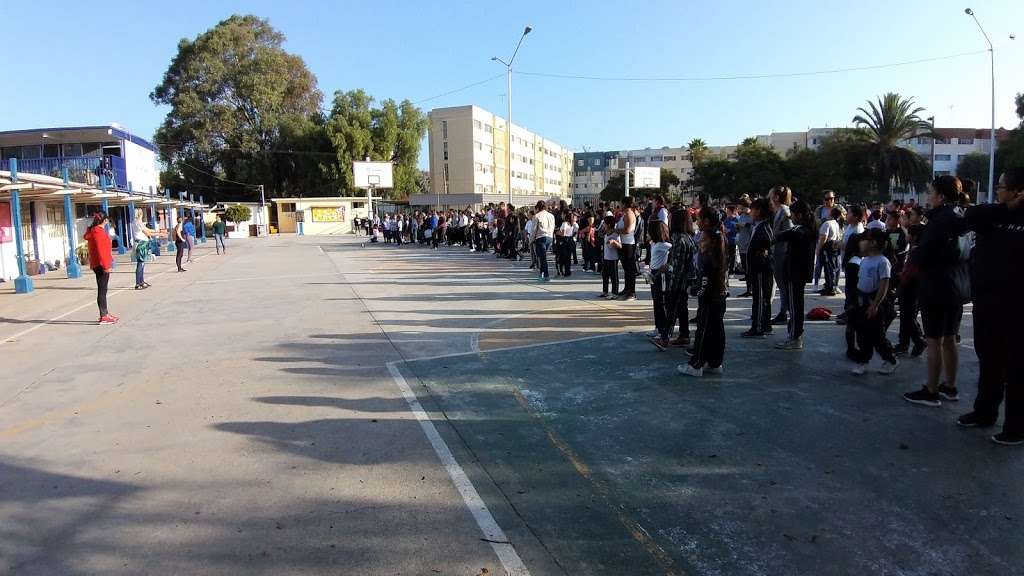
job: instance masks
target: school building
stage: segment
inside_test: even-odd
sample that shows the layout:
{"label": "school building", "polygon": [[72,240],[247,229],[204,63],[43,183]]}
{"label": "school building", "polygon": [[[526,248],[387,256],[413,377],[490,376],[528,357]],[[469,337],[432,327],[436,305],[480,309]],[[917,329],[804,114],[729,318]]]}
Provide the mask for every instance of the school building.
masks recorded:
{"label": "school building", "polygon": [[159,188],[155,145],[117,125],[53,128],[0,132],[0,279],[20,279],[57,270],[74,273],[73,255],[94,212],[102,209],[109,215],[116,248],[121,254],[131,247],[130,226],[135,208],[143,209],[151,226],[170,227],[184,211],[203,213],[201,200]]}
{"label": "school building", "polygon": [[363,197],[311,197],[309,198],[276,198],[271,200],[275,207],[274,214],[271,219],[271,223],[279,233],[293,233],[305,235],[327,235],[352,233],[356,231],[353,220],[357,218],[364,219],[368,217],[367,199]]}

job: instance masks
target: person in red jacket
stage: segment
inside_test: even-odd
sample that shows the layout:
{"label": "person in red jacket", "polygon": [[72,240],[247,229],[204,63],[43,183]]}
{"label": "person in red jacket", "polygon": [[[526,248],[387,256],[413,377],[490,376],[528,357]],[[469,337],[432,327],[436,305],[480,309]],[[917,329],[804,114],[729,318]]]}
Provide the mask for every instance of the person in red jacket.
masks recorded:
{"label": "person in red jacket", "polygon": [[96,275],[97,289],[97,302],[100,316],[99,325],[110,325],[118,322],[118,318],[110,314],[107,307],[107,293],[111,269],[113,264],[111,239],[106,230],[107,216],[104,212],[96,212],[91,223],[84,234],[84,238],[88,243],[89,265]]}

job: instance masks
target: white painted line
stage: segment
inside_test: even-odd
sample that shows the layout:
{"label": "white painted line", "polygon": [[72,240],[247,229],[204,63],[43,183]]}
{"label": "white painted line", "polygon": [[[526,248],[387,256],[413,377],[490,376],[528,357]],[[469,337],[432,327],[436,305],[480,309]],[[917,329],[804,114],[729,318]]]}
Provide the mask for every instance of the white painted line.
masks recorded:
{"label": "white painted line", "polygon": [[408,363],[426,360],[433,360],[456,357],[475,355],[488,354],[498,352],[515,351],[540,347],[571,343],[611,337],[627,335],[637,333],[630,331],[622,331],[561,340],[546,341],[529,344],[496,348],[484,350],[453,353],[434,356],[407,358],[405,361]]}
{"label": "white painted line", "polygon": [[[0,340],[0,345],[7,343],[13,343],[22,337],[27,335],[49,324],[60,320],[85,308],[96,305],[96,301],[92,300],[59,315],[44,321],[30,328]],[[135,289],[123,288],[108,293],[108,299],[120,293]],[[171,272],[171,270],[167,270],[153,275],[149,278],[156,278]],[[193,259],[193,262],[209,256],[209,254],[204,254]],[[86,272],[83,271],[83,277]]]}
{"label": "white painted line", "polygon": [[397,367],[397,362],[387,362],[388,369],[407,402],[413,414],[419,422],[424,433],[479,527],[508,574],[514,576],[529,576],[530,573],[481,498],[463,469],[458,463],[447,445],[438,433],[429,416],[422,407],[417,398]]}

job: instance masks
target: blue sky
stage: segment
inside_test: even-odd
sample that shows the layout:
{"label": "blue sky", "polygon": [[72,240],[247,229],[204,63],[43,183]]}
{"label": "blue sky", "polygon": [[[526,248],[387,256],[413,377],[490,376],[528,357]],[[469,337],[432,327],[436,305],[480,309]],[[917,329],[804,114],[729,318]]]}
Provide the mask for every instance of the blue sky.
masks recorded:
{"label": "blue sky", "polygon": [[[231,2],[182,0],[172,3],[106,1],[103,6],[59,0],[54,3],[12,3],[4,7],[5,85],[0,91],[0,130],[119,122],[140,135],[151,136],[167,110],[152,105],[147,95],[160,80],[182,37],[193,37],[235,12],[264,16],[287,36],[286,50],[302,55],[328,99],[336,89],[362,88],[376,97],[409,98],[425,108],[473,103],[505,115],[504,76],[454,95],[422,100],[503,73],[504,68],[490,61],[492,54],[508,58],[524,25],[535,28],[518,54],[518,71],[610,77],[701,77],[818,71],[918,60],[981,50],[987,46],[975,25],[963,12],[967,0],[891,0],[762,2],[751,0],[712,2],[675,1],[583,2],[521,0],[507,3],[446,2],[337,2],[308,0]],[[514,121],[575,150],[597,150],[680,145],[697,136],[714,145],[733,144],[752,134],[848,124],[858,106],[887,90],[913,96],[941,126],[988,127],[990,114],[988,57],[985,53],[913,65],[863,71],[784,78],[685,81],[591,81],[520,75],[514,76]],[[1024,39],[1009,41],[1009,33],[1024,35],[1024,2],[1018,0],[970,1],[997,48],[997,126],[1014,127],[1013,94],[1024,91]]]}

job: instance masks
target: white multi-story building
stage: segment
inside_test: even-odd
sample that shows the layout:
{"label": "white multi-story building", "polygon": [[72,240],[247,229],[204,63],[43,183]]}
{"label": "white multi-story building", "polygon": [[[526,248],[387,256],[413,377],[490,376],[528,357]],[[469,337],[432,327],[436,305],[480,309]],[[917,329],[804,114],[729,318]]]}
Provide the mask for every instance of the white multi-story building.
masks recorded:
{"label": "white multi-story building", "polygon": [[[410,197],[410,205],[464,206],[508,201],[507,143],[506,120],[478,106],[469,105],[430,110],[428,134],[431,194],[415,194]],[[511,133],[512,203],[517,206],[532,205],[538,200],[569,199],[571,174],[572,152],[554,142],[513,123]]]}

